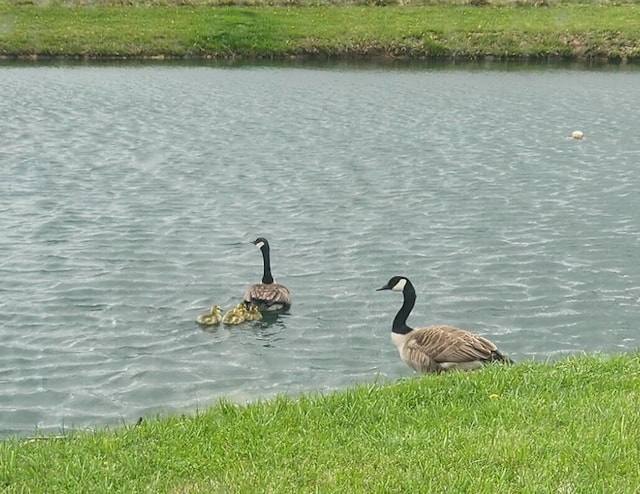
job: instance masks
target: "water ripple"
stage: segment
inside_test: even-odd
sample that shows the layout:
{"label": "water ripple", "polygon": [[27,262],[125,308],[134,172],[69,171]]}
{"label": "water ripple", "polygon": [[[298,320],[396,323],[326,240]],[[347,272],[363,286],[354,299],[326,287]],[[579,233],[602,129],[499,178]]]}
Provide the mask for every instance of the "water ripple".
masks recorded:
{"label": "water ripple", "polygon": [[[136,422],[138,417],[192,411],[224,397],[240,403],[281,393],[326,392],[356,383],[410,375],[390,341],[390,325],[402,297],[375,290],[395,274],[410,275],[419,293],[411,324],[452,323],[490,336],[516,360],[551,358],[584,351],[620,352],[637,348],[637,308],[640,297],[640,233],[635,112],[623,110],[640,104],[640,86],[637,71],[334,70],[155,66],[151,67],[3,67],[1,80],[0,223],[0,320],[3,343],[0,353],[0,435],[27,434]],[[195,316],[215,303],[228,307],[236,303],[248,284],[261,278],[261,257],[249,241],[262,233],[272,241],[274,275],[291,289],[295,300],[290,312],[274,321],[204,331],[194,323]],[[568,138],[577,127],[587,134],[581,142]]]}

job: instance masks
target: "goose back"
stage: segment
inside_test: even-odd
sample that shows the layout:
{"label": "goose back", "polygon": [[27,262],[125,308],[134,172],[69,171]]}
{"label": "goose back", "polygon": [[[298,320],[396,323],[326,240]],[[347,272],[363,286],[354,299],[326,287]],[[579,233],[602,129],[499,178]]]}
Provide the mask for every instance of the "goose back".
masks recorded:
{"label": "goose back", "polygon": [[482,367],[486,362],[499,361],[510,363],[512,362],[500,352],[494,343],[483,337],[455,327],[443,325],[415,329],[404,335],[392,333],[392,338],[398,349],[402,360],[414,370],[422,372],[439,372],[456,369],[463,370],[472,370]]}
{"label": "goose back", "polygon": [[289,306],[291,303],[291,296],[289,291],[285,286],[275,283],[265,284],[267,283],[258,283],[249,287],[244,294],[244,303],[257,306],[259,310],[274,310]]}

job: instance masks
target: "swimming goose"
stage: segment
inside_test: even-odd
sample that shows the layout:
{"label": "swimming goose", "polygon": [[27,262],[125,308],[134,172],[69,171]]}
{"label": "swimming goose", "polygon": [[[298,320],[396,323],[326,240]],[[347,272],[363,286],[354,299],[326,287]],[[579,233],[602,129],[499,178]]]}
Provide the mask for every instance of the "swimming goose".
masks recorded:
{"label": "swimming goose", "polygon": [[211,308],[209,313],[202,314],[197,316],[196,322],[202,325],[214,325],[219,324],[222,318],[221,313],[221,308],[218,304],[211,307]]}
{"label": "swimming goose", "polygon": [[259,310],[277,310],[287,308],[291,305],[291,296],[289,290],[284,286],[275,282],[271,273],[270,260],[270,248],[267,239],[262,236],[251,242],[262,251],[264,271],[261,283],[255,284],[249,287],[245,293],[244,298],[245,304],[257,306]]}
{"label": "swimming goose", "polygon": [[238,325],[243,323],[246,319],[247,310],[245,305],[246,304],[242,303],[232,308],[227,311],[222,318],[222,322],[226,325]]}
{"label": "swimming goose", "polygon": [[408,366],[417,371],[428,373],[437,373],[455,369],[464,370],[473,370],[482,367],[486,362],[498,361],[510,364],[514,362],[499,351],[494,343],[485,338],[455,327],[443,325],[438,325],[415,329],[409,327],[406,323],[408,317],[415,304],[416,294],[414,287],[408,278],[396,275],[377,291],[384,290],[402,291],[404,298],[404,302],[394,319],[392,326],[392,340],[398,349],[401,358]]}

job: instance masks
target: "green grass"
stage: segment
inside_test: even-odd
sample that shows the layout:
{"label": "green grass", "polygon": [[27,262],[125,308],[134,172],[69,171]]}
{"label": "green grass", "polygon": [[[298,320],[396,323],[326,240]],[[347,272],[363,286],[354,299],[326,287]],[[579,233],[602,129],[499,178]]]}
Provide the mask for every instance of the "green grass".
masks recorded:
{"label": "green grass", "polygon": [[23,4],[7,0],[0,0],[0,57],[116,57],[281,58],[293,56],[380,56],[418,58],[425,57],[454,57],[540,58],[551,57],[631,60],[640,58],[640,6],[636,4],[609,6],[594,4],[565,3],[552,7],[446,5],[390,7],[371,7],[355,5],[294,7],[284,5],[248,7],[202,5],[207,0],[190,0],[199,3],[178,5],[160,0],[151,7],[137,2],[129,7],[100,2],[90,6],[59,3]]}
{"label": "green grass", "polygon": [[235,493],[260,492],[476,492],[526,493],[635,492],[640,482],[640,408],[640,355],[604,357],[584,356],[550,364],[525,363],[510,367],[494,366],[475,373],[457,373],[408,379],[395,383],[365,385],[328,395],[306,395],[295,399],[282,397],[242,407],[224,402],[194,415],[151,420],[118,430],[71,434],[67,437],[27,441],[15,439],[0,443],[0,491],[9,493],[98,492]]}

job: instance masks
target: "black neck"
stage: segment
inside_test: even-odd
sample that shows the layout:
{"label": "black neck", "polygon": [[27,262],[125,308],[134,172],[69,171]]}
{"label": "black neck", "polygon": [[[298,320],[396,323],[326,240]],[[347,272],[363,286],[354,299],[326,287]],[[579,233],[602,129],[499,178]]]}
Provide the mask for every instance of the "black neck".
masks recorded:
{"label": "black neck", "polygon": [[271,273],[270,262],[270,253],[268,245],[262,245],[261,249],[263,257],[263,261],[264,269],[263,274],[262,283],[269,284],[273,284],[274,280]]}
{"label": "black neck", "polygon": [[403,296],[404,300],[402,306],[396,315],[393,322],[392,328],[392,332],[400,334],[406,334],[414,330],[406,324],[407,319],[415,304],[416,296],[415,290],[412,284],[408,280],[403,290]]}

